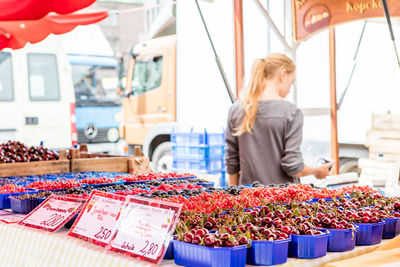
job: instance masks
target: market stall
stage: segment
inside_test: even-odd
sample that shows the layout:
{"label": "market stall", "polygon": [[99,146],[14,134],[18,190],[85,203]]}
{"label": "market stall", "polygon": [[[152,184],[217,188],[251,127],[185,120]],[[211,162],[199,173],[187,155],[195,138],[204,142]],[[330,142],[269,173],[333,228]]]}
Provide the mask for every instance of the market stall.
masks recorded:
{"label": "market stall", "polygon": [[[202,179],[191,173],[160,173],[134,174],[97,171],[5,177],[0,178],[0,237],[3,241],[0,245],[0,254],[6,266],[24,265],[65,266],[88,264],[92,266],[149,266],[156,263],[165,266],[183,265],[188,266],[243,266],[247,264],[297,266],[323,266],[369,253],[380,247],[391,247],[398,242],[400,230],[400,199],[393,197],[388,198],[368,186],[346,186],[333,189],[323,189],[301,184],[264,185],[257,183],[251,185],[216,188],[214,182]],[[386,259],[389,263],[396,257]]]}

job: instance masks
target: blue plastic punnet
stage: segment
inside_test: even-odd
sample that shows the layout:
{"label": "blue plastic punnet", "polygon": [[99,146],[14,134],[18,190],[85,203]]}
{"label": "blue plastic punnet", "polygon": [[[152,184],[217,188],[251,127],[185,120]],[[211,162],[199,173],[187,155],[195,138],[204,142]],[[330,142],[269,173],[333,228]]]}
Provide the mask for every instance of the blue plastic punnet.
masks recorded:
{"label": "blue plastic punnet", "polygon": [[363,246],[379,244],[382,240],[383,234],[383,228],[385,223],[386,222],[382,221],[381,222],[373,223],[355,223],[359,228],[356,235],[356,245],[359,246]]}
{"label": "blue plastic punnet", "polygon": [[[325,230],[324,234],[318,235],[291,235],[291,241],[289,244],[289,257],[293,257],[303,259],[311,259],[325,256],[327,252],[328,243],[328,239],[331,233]],[[321,231],[324,231],[322,228]]]}
{"label": "blue plastic punnet", "polygon": [[192,244],[179,241],[173,240],[173,247],[175,264],[190,267],[242,267],[246,265],[247,247],[246,245],[233,247],[208,247],[197,245]]}
{"label": "blue plastic punnet", "polygon": [[289,237],[289,239],[273,241],[252,241],[252,244],[250,248],[248,248],[247,255],[247,263],[253,265],[273,265],[282,264],[286,262],[288,257],[288,249],[289,243],[291,240]]}
{"label": "blue plastic punnet", "polygon": [[[353,250],[355,248],[356,240],[356,231],[352,229],[328,229],[331,233],[331,234],[328,238],[328,252],[341,252]],[[358,229],[357,225],[355,229]]]}
{"label": "blue plastic punnet", "polygon": [[400,218],[387,218],[382,220],[386,223],[385,224],[383,230],[383,239],[390,239],[396,237],[400,232]]}
{"label": "blue plastic punnet", "polygon": [[11,210],[16,213],[27,214],[31,212],[34,209],[42,202],[46,199],[45,198],[37,199],[19,199],[11,196],[10,198],[10,202]]}
{"label": "blue plastic punnet", "polygon": [[172,240],[171,240],[164,256],[164,259],[173,259],[174,257],[173,248],[173,244]]}

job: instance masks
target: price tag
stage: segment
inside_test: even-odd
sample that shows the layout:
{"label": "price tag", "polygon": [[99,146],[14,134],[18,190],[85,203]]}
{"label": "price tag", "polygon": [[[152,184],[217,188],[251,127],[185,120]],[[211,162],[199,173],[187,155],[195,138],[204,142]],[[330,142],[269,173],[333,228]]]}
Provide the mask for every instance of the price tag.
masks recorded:
{"label": "price tag", "polygon": [[148,199],[132,196],[128,196],[114,235],[108,247],[111,251],[116,251],[153,263],[160,263],[164,256],[166,250],[168,246],[181,210],[182,205],[158,200]]}
{"label": "price tag", "polygon": [[115,227],[120,216],[126,196],[125,196],[108,193],[100,191],[94,190],[89,197],[79,216],[74,224],[69,231],[68,235],[82,239],[86,241],[91,242],[104,247],[108,244],[115,230]]}
{"label": "price tag", "polygon": [[63,196],[51,195],[23,219],[19,223],[19,224],[39,229],[45,230],[50,232],[54,232],[61,228],[65,224],[74,216],[79,212],[85,202],[83,199]]}

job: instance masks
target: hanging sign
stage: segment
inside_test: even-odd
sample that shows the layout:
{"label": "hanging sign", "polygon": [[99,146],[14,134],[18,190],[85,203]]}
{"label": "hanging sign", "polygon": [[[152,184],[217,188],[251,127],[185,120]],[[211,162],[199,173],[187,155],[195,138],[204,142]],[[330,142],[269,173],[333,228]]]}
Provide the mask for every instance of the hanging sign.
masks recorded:
{"label": "hanging sign", "polygon": [[[292,9],[294,25],[294,37],[296,41],[302,41],[308,38],[314,34],[327,28],[330,26],[334,26],[343,23],[358,20],[379,17],[384,17],[384,12],[382,2],[381,0],[292,0]],[[393,17],[400,17],[400,0],[387,0],[390,14]]]}

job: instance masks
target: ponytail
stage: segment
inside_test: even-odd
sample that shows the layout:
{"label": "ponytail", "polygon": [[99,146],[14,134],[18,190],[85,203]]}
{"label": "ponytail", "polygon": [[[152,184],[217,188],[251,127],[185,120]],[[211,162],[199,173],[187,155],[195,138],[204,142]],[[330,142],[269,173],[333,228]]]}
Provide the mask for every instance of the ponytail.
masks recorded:
{"label": "ponytail", "polygon": [[254,125],[258,108],[258,101],[260,97],[266,88],[266,79],[274,75],[278,72],[283,69],[290,73],[295,70],[295,66],[292,60],[286,56],[282,54],[271,54],[265,58],[257,59],[253,64],[251,73],[250,82],[242,98],[242,108],[245,113],[242,124],[236,129],[235,136],[239,136],[244,133],[247,132],[251,133],[251,131]]}

